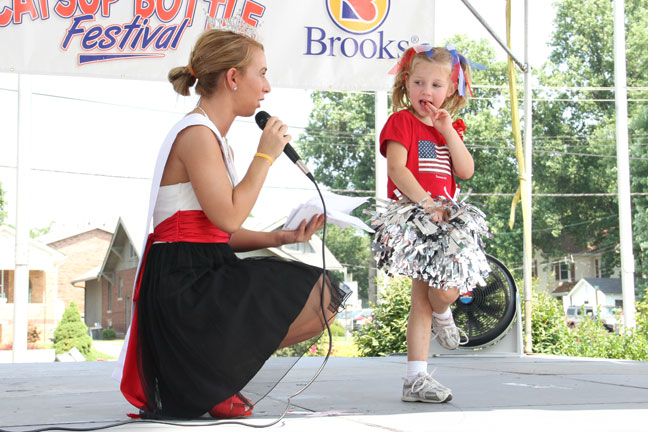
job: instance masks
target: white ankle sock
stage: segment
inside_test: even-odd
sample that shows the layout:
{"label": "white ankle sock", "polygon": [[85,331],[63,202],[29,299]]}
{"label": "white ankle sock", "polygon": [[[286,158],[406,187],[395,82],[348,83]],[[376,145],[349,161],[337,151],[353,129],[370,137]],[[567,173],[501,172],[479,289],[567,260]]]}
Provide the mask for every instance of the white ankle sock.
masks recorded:
{"label": "white ankle sock", "polygon": [[427,374],[427,366],[428,366],[426,361],[407,361],[407,374],[406,378],[410,383],[416,378],[417,378],[419,373],[422,372]]}
{"label": "white ankle sock", "polygon": [[438,319],[441,320],[447,320],[453,317],[450,309],[449,307],[444,313],[439,314],[435,312],[432,312],[432,315]]}

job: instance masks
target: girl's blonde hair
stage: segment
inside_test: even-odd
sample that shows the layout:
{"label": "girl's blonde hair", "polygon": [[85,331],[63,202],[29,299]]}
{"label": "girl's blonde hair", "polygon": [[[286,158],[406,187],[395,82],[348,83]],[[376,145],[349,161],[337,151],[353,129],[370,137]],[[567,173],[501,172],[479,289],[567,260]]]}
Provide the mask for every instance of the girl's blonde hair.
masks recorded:
{"label": "girl's blonde hair", "polygon": [[[417,63],[424,61],[440,65],[447,66],[449,74],[453,74],[453,54],[448,49],[441,47],[434,47],[432,56],[428,57],[428,53],[424,51],[417,54],[412,46],[411,47],[403,53],[401,60],[402,64],[396,75],[392,89],[392,99],[394,112],[403,109],[411,109],[412,106],[407,93],[406,82],[410,73]],[[440,108],[447,110],[451,116],[456,115],[466,104],[468,95],[465,91],[465,96],[461,96],[457,90],[457,79],[451,79],[455,87],[455,91],[451,96],[447,97]],[[463,56],[457,55],[459,64],[463,71],[466,82],[466,87],[470,86],[472,78],[470,66]]]}
{"label": "girl's blonde hair", "polygon": [[253,48],[259,48],[263,51],[263,45],[249,37],[229,31],[213,29],[205,32],[200,36],[191,53],[188,65],[174,68],[169,71],[168,78],[177,93],[186,96],[190,94],[189,89],[197,82],[195,92],[201,96],[209,96],[214,92],[223,73],[231,68],[244,69],[251,61]]}

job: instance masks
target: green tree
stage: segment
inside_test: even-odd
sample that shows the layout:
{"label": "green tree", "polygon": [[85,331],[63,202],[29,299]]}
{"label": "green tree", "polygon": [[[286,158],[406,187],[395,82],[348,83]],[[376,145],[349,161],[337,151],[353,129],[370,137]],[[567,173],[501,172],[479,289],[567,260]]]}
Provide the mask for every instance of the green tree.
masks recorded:
{"label": "green tree", "polygon": [[64,312],[63,316],[54,333],[54,346],[57,354],[66,353],[75,346],[86,358],[91,355],[92,340],[88,334],[88,328],[82,320],[78,309],[75,303],[71,302]]}
{"label": "green tree", "polygon": [[327,231],[326,242],[329,249],[341,264],[347,268],[347,271],[353,273],[354,277],[353,279],[358,282],[359,299],[368,299],[369,272],[370,252],[370,238],[362,232],[356,229],[351,227],[343,229],[334,225],[327,225]]}
{"label": "green tree", "polygon": [[314,104],[307,127],[297,142],[299,152],[304,159],[315,166],[314,175],[327,186],[333,189],[371,191],[375,190],[374,141],[374,96],[370,93],[361,93],[314,91],[311,96]]}
{"label": "green tree", "polygon": [[2,183],[0,181],[0,224],[2,224],[6,218],[7,214],[5,207],[6,202],[5,201],[5,193],[2,187]]}

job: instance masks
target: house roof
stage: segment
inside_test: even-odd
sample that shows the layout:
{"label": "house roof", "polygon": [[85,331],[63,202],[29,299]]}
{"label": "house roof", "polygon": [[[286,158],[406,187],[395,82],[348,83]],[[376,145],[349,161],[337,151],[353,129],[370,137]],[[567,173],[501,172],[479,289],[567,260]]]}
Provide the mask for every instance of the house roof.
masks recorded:
{"label": "house roof", "polygon": [[101,265],[99,265],[79,276],[70,282],[73,285],[80,282],[85,282],[89,280],[92,280],[97,279],[101,270]]}
{"label": "house roof", "polygon": [[124,220],[120,217],[115,228],[110,244],[103,262],[97,274],[97,276],[103,273],[106,269],[117,264],[120,258],[114,248],[118,245],[122,245],[129,242],[134,248],[139,258],[141,255],[141,243],[134,241],[126,227]]}
{"label": "house roof", "polygon": [[622,294],[622,286],[620,278],[583,278],[583,280],[587,282],[592,287],[600,290],[607,295],[612,294]]}
{"label": "house roof", "polygon": [[566,295],[573,289],[576,284],[575,282],[561,282],[558,287],[553,290],[552,293],[554,296],[558,297]]}
{"label": "house roof", "polygon": [[112,232],[105,226],[88,224],[83,226],[75,225],[77,226],[66,226],[56,227],[49,233],[40,236],[35,239],[44,244],[50,245],[59,241],[63,240],[82,234],[95,230],[101,230],[112,235]]}
{"label": "house roof", "polygon": [[[31,270],[51,270],[66,259],[65,255],[54,249],[34,239],[28,239],[28,265]],[[0,269],[14,269],[16,264],[15,255],[15,238],[16,234],[15,229],[5,225],[0,226]]]}

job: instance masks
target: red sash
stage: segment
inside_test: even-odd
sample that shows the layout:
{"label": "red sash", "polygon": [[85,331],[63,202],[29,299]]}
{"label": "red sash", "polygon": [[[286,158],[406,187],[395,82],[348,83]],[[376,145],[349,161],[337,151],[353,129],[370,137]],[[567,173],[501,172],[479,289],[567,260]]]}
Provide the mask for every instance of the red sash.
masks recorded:
{"label": "red sash", "polygon": [[141,265],[137,275],[133,298],[133,314],[128,345],[120,388],[126,399],[134,406],[141,409],[147,404],[146,396],[144,392],[137,362],[138,324],[137,303],[142,277],[150,248],[154,242],[180,242],[207,243],[229,243],[230,235],[219,229],[211,223],[202,210],[179,211],[156,226],[153,233],[149,234],[143,255]]}

